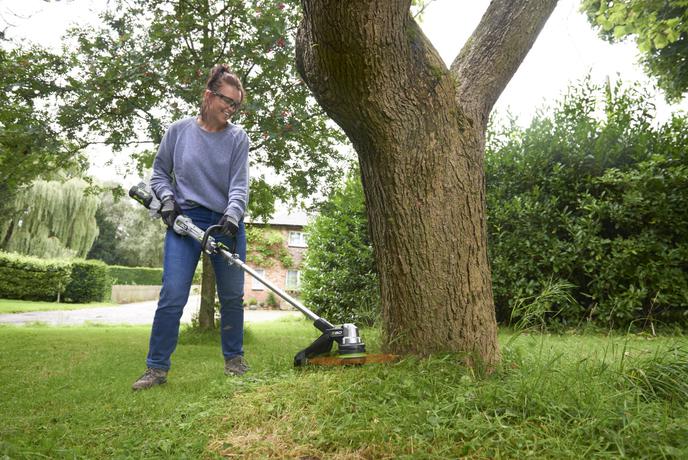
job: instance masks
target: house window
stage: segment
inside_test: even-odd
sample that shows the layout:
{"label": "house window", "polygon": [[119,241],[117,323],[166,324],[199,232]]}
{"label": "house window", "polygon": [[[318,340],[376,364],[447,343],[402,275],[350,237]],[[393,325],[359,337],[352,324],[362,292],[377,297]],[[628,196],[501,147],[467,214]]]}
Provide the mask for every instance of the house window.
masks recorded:
{"label": "house window", "polygon": [[[256,290],[260,291],[265,290],[265,285],[259,281],[255,278],[252,278],[252,290]],[[265,276],[265,270],[263,269],[255,269],[255,270],[258,274],[259,275],[264,278]]]}
{"label": "house window", "polygon": [[307,234],[303,232],[291,231],[289,233],[289,240],[288,245],[295,247],[307,247]]}
{"label": "house window", "polygon": [[296,270],[288,270],[287,273],[285,286],[287,290],[300,290],[300,271]]}

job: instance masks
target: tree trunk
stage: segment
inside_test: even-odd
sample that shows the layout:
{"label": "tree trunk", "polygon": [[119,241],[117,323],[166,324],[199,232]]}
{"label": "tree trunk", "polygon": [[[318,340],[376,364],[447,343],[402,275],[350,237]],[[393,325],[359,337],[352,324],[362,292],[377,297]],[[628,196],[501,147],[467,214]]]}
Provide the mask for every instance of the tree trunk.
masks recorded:
{"label": "tree trunk", "polygon": [[[520,63],[556,2],[494,1],[450,72],[409,13],[410,0],[393,2],[321,0],[302,0],[304,15],[297,37],[297,68],[322,107],[342,127],[358,153],[375,256],[380,277],[385,348],[394,353],[424,355],[444,351],[464,353],[468,364],[492,367],[499,359],[496,323],[486,242],[485,191],[483,160],[487,118],[492,105]],[[546,3],[549,12],[540,11]]]}
{"label": "tree trunk", "polygon": [[202,256],[202,274],[201,299],[198,320],[200,330],[211,330],[215,329],[215,299],[216,295],[215,276],[211,260],[207,254],[203,251]]}

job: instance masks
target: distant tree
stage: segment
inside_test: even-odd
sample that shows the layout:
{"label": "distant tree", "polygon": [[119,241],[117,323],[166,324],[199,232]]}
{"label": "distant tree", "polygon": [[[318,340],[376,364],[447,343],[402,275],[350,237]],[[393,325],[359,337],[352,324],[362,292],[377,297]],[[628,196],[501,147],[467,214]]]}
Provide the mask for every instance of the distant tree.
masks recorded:
{"label": "distant tree", "polygon": [[160,219],[151,219],[147,210],[127,199],[117,199],[107,192],[101,195],[101,203],[96,215],[100,233],[88,255],[89,259],[98,259],[114,265],[156,267],[161,267],[164,232],[164,226]]}
{"label": "distant tree", "polygon": [[84,193],[87,185],[83,180],[73,179],[63,183],[56,181],[35,181],[32,186],[17,194],[9,207],[13,211],[6,214],[0,225],[0,239],[3,249],[7,251],[47,258],[58,257],[85,257],[98,234],[95,216],[99,201],[97,196]]}
{"label": "distant tree", "polygon": [[124,265],[133,266],[159,267],[162,263],[163,255],[163,243],[165,232],[165,227],[160,219],[151,220],[147,213],[142,210],[135,210],[130,208],[130,211],[125,218],[124,224],[120,229],[119,238],[121,238],[118,247],[124,259]]}
{"label": "distant tree", "polygon": [[668,101],[679,101],[688,89],[688,2],[681,0],[632,0],[620,1],[598,0],[583,0],[582,7],[592,25],[598,29],[601,37],[611,42],[633,38],[638,46],[646,72],[657,79],[658,86],[664,90]]}
{"label": "distant tree", "polygon": [[117,225],[108,218],[108,214],[101,204],[96,211],[95,217],[99,230],[99,234],[89,252],[86,258],[100,260],[110,265],[125,265],[120,257],[118,253]]}

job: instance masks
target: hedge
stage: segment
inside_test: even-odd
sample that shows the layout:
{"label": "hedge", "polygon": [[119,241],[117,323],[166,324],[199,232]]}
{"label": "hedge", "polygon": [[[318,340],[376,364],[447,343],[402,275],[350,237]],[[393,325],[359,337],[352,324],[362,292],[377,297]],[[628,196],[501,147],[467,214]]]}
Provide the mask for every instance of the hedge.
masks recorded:
{"label": "hedge", "polygon": [[[112,284],[147,285],[160,285],[162,281],[162,268],[110,266],[101,261],[77,259],[69,260],[43,259],[0,251],[0,298],[26,300],[57,301],[58,299],[65,302],[84,303],[94,301],[102,301],[108,298]],[[201,281],[201,264],[199,264],[194,277],[194,283],[198,285]]]}
{"label": "hedge", "polygon": [[[109,275],[112,280],[112,284],[121,285],[162,285],[162,268],[137,267],[115,266],[108,266]],[[201,264],[199,263],[193,279],[194,284],[200,284],[202,275],[201,268]]]}
{"label": "hedge", "polygon": [[66,302],[79,303],[85,303],[95,301],[102,301],[109,297],[112,283],[108,275],[107,265],[103,261],[89,260],[73,260],[70,281],[67,285],[64,294],[64,298]]}
{"label": "hedge", "polygon": [[27,300],[39,300],[54,301],[58,299],[69,282],[72,269],[72,265],[69,261],[57,260],[45,260],[32,257],[0,252],[0,298]]}
{"label": "hedge", "polygon": [[[488,243],[497,321],[521,327],[537,325],[557,330],[563,327],[591,325],[613,329],[652,328],[656,325],[688,328],[688,115],[676,115],[666,124],[656,127],[652,109],[641,92],[583,86],[573,90],[550,116],[538,115],[526,129],[513,122],[489,134],[485,158]],[[363,193],[353,193],[352,184],[328,199],[310,228],[309,248],[305,260],[302,292],[304,300],[314,311],[333,320],[365,323],[365,318],[373,318],[376,283],[372,251],[369,247]],[[597,101],[607,101],[602,108]]]}
{"label": "hedge", "polygon": [[509,124],[499,136],[491,137],[486,152],[487,213],[488,237],[497,319],[504,323],[515,323],[537,312],[542,322],[553,326],[593,324],[607,328],[651,327],[655,324],[688,326],[688,150],[688,116],[676,115],[667,123],[656,127],[652,109],[641,92],[612,88],[600,89],[584,87],[573,90],[551,116],[536,117],[527,129]]}
{"label": "hedge", "polygon": [[109,275],[112,280],[113,284],[122,285],[160,285],[162,281],[162,268],[136,267],[114,266],[109,266],[108,269]]}

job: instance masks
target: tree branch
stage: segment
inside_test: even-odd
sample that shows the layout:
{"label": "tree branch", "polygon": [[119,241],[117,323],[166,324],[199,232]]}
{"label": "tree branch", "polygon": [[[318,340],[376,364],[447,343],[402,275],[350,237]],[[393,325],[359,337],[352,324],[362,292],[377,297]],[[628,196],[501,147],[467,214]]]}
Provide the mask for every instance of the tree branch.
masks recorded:
{"label": "tree branch", "polygon": [[557,0],[493,0],[473,33],[451,66],[451,71],[458,80],[457,101],[461,106],[473,108],[486,124],[491,109],[527,54],[556,5]]}
{"label": "tree branch", "polygon": [[[223,36],[221,40],[221,49],[217,56],[217,58],[213,61],[218,62],[224,57],[227,50],[227,47],[230,43],[230,39],[229,39],[231,31],[232,23],[234,20],[234,11],[224,23],[224,32]],[[227,9],[225,8],[222,10],[224,11]]]}
{"label": "tree branch", "polygon": [[[132,145],[151,144],[155,144],[157,143],[153,140],[131,140],[133,141],[119,142],[116,143],[117,145]],[[111,145],[116,144],[115,143],[111,142],[105,141],[92,141],[87,144],[90,145],[97,145],[95,144]]]}
{"label": "tree branch", "polygon": [[418,19],[422,17],[422,15],[430,4],[431,4],[437,0],[428,0],[423,2],[420,8],[413,16],[414,19]]}

